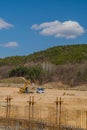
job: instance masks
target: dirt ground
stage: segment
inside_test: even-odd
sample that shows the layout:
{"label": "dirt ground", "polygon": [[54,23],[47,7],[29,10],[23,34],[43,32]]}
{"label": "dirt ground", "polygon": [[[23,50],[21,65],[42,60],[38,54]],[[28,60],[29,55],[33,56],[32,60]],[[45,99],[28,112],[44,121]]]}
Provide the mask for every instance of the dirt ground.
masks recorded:
{"label": "dirt ground", "polygon": [[[82,124],[80,119],[81,117],[81,110],[83,111],[87,111],[87,91],[82,91],[78,89],[79,90],[66,90],[66,85],[65,87],[64,85],[65,89],[64,87],[61,91],[60,87],[61,85],[60,83],[59,89],[55,87],[55,89],[54,90],[52,86],[57,86],[54,84],[47,84],[43,86],[40,87],[45,87],[45,92],[41,94],[36,93],[36,90],[34,90],[34,93],[30,93],[26,94],[22,93],[19,92],[20,88],[19,87],[11,86],[11,84],[9,88],[9,86],[0,86],[0,114],[6,116],[6,100],[7,96],[10,96],[12,98],[11,103],[12,105],[16,105],[16,106],[20,107],[19,113],[15,115],[14,111],[12,114],[13,116],[14,114],[17,118],[20,114],[21,116],[21,118],[25,116],[27,112],[23,115],[23,111],[25,111],[25,106],[28,105],[28,102],[30,98],[30,96],[34,96],[35,105],[36,105],[35,109],[36,109],[35,117],[42,117],[47,118],[55,122],[55,115],[52,114],[55,112],[56,112],[56,104],[55,102],[58,96],[58,100],[59,100],[61,96],[62,104],[62,109],[63,107],[65,112],[63,113],[64,119],[67,116],[64,116],[64,114],[68,108],[68,117],[67,115],[68,120],[66,123],[66,119],[65,120],[63,119],[65,123],[76,126],[77,125],[81,127],[83,128],[83,124],[82,127],[81,124]],[[84,89],[87,86],[83,86]],[[78,111],[76,115],[75,111]],[[52,118],[54,115],[54,121]],[[38,105],[40,107],[37,107],[37,103]],[[79,88],[82,88],[80,85]],[[77,86],[76,89],[78,88]],[[72,111],[75,110],[74,112]],[[84,128],[86,127],[85,125]],[[36,85],[35,87],[37,87]],[[24,105],[24,109],[23,107]],[[79,115],[78,113],[79,111]],[[76,120],[78,121],[75,121]],[[76,123],[77,122],[79,123]]]}
{"label": "dirt ground", "polygon": [[[63,123],[75,126],[78,126],[82,128],[86,128],[87,126],[85,125],[84,124],[85,121],[82,119],[83,122],[81,124],[81,111],[87,112],[87,93],[86,89],[87,85],[79,86],[75,87],[74,89],[70,89],[66,86],[63,86],[63,89],[61,89],[61,83],[57,84],[54,83],[50,84],[45,84],[44,86],[40,86],[45,88],[45,92],[41,94],[36,93],[36,91],[35,89],[33,93],[21,93],[19,92],[20,88],[20,85],[17,86],[17,85],[8,86],[0,85],[0,116],[6,116],[6,100],[7,96],[10,96],[12,98],[11,103],[13,106],[17,106],[21,109],[18,109],[18,114],[17,111],[15,113],[16,108],[14,107],[15,109],[12,113],[13,116],[14,114],[14,117],[19,117],[23,118],[28,116],[28,112],[27,108],[25,111],[25,106],[28,106],[28,101],[30,100],[30,96],[33,97],[34,95],[34,101],[36,106],[33,108],[35,108],[34,111],[35,118],[38,117],[37,119],[43,117],[45,118],[43,119],[48,119],[49,123],[51,121],[55,123],[56,115],[55,116],[56,110],[56,104],[55,102],[57,99],[58,96],[58,102],[61,96],[62,103],[63,104],[61,104],[64,111],[63,115],[63,119],[62,121]],[[39,86],[35,86],[33,86],[36,88]],[[65,110],[68,110],[68,113],[66,113],[67,111]],[[64,115],[65,112],[65,117]],[[67,122],[66,120],[67,117]],[[77,110],[77,114],[76,112]],[[24,115],[23,113],[24,111]],[[56,86],[58,87],[55,87]],[[74,110],[76,111],[73,111]]]}
{"label": "dirt ground", "polygon": [[68,105],[68,107],[76,108],[81,109],[81,108],[86,109],[87,107],[87,91],[71,90],[62,90],[54,89],[50,87],[46,88],[48,87],[46,86],[45,92],[41,94],[36,93],[36,91],[33,92],[35,93],[22,94],[19,92],[19,88],[15,87],[6,87],[2,86],[1,88],[0,86],[0,104],[3,104],[1,103],[7,101],[5,100],[8,95],[10,95],[12,98],[12,102],[14,102],[16,104],[23,105],[28,101],[30,96],[34,96],[35,102],[46,104],[47,102],[47,104],[54,103],[57,97],[61,97],[63,102],[61,103],[64,105]]}

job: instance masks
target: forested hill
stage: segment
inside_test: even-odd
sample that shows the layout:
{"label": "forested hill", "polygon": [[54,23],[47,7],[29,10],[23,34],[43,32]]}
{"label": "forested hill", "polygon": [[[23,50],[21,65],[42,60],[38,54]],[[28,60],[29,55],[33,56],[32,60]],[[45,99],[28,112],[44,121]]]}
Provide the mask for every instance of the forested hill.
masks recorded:
{"label": "forested hill", "polygon": [[58,46],[51,48],[48,49],[43,51],[38,52],[25,56],[16,56],[8,57],[1,59],[0,60],[0,66],[9,65],[15,66],[16,65],[23,65],[31,62],[35,63],[39,62],[37,63],[47,62],[51,63],[55,65],[59,65],[63,64],[61,65],[68,63],[79,63],[86,62],[87,60],[87,46],[86,44],[83,44],[79,45],[72,45],[62,46]]}
{"label": "forested hill", "polygon": [[[26,77],[36,82],[43,83],[60,81],[66,84],[68,84],[72,86],[81,84],[86,83],[87,83],[87,46],[86,44],[83,44],[79,45],[75,45],[59,46],[51,48],[48,49],[43,51],[37,52],[33,54],[25,56],[14,56],[1,59],[0,60],[0,79],[19,76]],[[39,68],[40,67],[42,68]]]}

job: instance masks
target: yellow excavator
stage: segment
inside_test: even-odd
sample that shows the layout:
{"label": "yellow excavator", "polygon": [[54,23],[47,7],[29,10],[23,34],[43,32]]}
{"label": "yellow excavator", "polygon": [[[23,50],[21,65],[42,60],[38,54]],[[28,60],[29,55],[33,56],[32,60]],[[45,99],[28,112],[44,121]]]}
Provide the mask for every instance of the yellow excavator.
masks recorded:
{"label": "yellow excavator", "polygon": [[23,79],[25,82],[23,87],[21,88],[20,88],[19,92],[22,93],[28,93],[29,91],[29,85],[31,85],[31,81],[29,80],[27,80],[23,77],[20,78]]}

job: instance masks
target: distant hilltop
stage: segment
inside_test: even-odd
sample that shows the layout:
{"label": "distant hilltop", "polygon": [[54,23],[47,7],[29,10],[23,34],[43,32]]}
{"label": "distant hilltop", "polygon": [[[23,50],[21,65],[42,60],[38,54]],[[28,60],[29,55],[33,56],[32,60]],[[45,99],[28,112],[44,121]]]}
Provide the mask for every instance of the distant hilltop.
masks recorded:
{"label": "distant hilltop", "polygon": [[43,51],[37,52],[34,53],[26,56],[16,56],[8,57],[1,59],[0,60],[0,66],[7,65],[23,65],[28,63],[29,62],[37,63],[37,62],[41,63],[43,62],[47,62],[51,63],[55,65],[59,65],[63,64],[61,65],[68,63],[79,63],[86,62],[87,58],[87,44],[79,44],[75,45],[71,45],[59,46],[53,47]]}

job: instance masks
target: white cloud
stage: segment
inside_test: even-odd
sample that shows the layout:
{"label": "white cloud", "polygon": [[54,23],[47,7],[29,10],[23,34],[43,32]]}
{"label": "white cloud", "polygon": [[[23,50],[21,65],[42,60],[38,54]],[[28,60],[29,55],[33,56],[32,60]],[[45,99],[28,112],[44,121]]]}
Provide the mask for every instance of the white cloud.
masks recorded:
{"label": "white cloud", "polygon": [[74,21],[67,21],[61,22],[57,20],[56,21],[50,22],[46,22],[39,25],[37,24],[32,25],[32,27],[31,28],[35,30],[40,30],[40,34],[45,36],[49,36],[62,37],[69,39],[71,38],[75,38],[81,35],[86,31],[84,29],[78,22]]}
{"label": "white cloud", "polygon": [[18,43],[16,42],[7,42],[9,43],[1,44],[0,43],[0,47],[11,48],[18,47]]}
{"label": "white cloud", "polygon": [[0,19],[0,30],[3,29],[7,29],[11,27],[13,27],[13,25],[8,23],[1,18]]}

